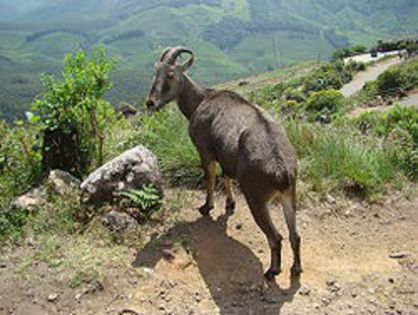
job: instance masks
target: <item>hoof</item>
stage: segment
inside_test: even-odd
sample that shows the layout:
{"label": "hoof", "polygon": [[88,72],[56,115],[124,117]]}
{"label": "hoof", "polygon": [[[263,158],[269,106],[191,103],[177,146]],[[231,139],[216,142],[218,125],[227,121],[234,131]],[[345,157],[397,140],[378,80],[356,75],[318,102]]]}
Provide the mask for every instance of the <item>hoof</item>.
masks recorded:
{"label": "hoof", "polygon": [[279,271],[275,271],[271,269],[269,269],[264,275],[265,279],[268,281],[273,281],[278,274],[280,274],[280,269]]}
{"label": "hoof", "polygon": [[299,276],[303,271],[301,267],[299,266],[293,265],[291,269],[291,275],[294,276]]}
{"label": "hoof", "polygon": [[204,205],[199,208],[199,212],[204,216],[208,216],[210,212],[214,207],[206,204]]}

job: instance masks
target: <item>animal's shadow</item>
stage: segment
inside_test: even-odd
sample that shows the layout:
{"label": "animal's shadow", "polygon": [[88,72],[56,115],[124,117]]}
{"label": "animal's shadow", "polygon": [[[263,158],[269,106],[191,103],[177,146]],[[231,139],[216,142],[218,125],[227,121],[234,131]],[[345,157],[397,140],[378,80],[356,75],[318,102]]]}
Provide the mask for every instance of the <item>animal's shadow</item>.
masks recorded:
{"label": "animal's shadow", "polygon": [[219,308],[221,314],[279,314],[284,303],[292,301],[295,294],[300,287],[300,281],[298,277],[292,277],[288,288],[284,289],[280,288],[275,282],[269,283],[267,289],[264,284],[262,263],[249,248],[226,234],[228,215],[222,215],[216,221],[209,217],[201,217],[193,222],[178,223],[165,234],[148,242],[143,249],[139,251],[133,265],[135,267],[146,267],[153,268],[164,255],[164,250],[170,245],[170,239],[179,237],[186,241],[187,249],[192,251],[201,275],[210,291],[213,299]]}

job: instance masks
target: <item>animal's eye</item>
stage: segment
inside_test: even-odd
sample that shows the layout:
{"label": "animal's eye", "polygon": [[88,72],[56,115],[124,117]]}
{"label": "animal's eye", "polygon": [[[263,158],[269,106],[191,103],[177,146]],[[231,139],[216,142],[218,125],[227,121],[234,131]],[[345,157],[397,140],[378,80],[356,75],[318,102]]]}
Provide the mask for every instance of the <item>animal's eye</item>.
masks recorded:
{"label": "animal's eye", "polygon": [[172,72],[168,72],[167,74],[167,78],[169,79],[173,79],[174,78],[174,74]]}

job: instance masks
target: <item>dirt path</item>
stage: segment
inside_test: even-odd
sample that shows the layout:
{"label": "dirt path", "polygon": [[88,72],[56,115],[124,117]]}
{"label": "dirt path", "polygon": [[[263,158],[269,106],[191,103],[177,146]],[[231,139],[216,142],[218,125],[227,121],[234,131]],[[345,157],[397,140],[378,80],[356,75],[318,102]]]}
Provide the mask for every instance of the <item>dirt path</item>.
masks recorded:
{"label": "dirt path", "polygon": [[[283,272],[274,284],[266,285],[263,280],[263,271],[267,268],[269,257],[267,242],[251,218],[243,197],[239,194],[236,213],[228,217],[223,213],[224,198],[218,196],[216,208],[211,218],[202,218],[195,210],[203,199],[203,191],[169,191],[168,194],[179,194],[189,205],[181,209],[179,221],[163,232],[151,236],[146,243],[130,251],[131,260],[125,262],[145,276],[135,277],[123,267],[109,268],[101,290],[87,294],[78,300],[74,299],[81,289],[72,289],[42,263],[32,266],[29,279],[15,273],[31,249],[24,246],[3,257],[5,263],[0,271],[0,314],[33,315],[46,314],[116,314],[123,308],[136,310],[138,314],[268,314],[418,314],[418,196],[416,187],[409,199],[400,194],[391,197],[391,201],[372,205],[354,200],[327,198],[326,202],[304,202],[298,217],[299,227],[303,240],[302,254],[305,271],[300,279],[290,279],[291,252],[285,236]],[[278,206],[274,206],[272,217],[286,237],[281,211]],[[59,292],[58,301],[48,302],[49,292]]]}
{"label": "dirt path", "polygon": [[398,64],[403,61],[396,57],[391,59],[378,63],[370,67],[365,71],[357,73],[354,77],[352,81],[344,86],[340,91],[345,97],[349,97],[353,95],[357,92],[361,90],[366,82],[372,81],[377,79],[380,74],[387,70],[390,66]]}

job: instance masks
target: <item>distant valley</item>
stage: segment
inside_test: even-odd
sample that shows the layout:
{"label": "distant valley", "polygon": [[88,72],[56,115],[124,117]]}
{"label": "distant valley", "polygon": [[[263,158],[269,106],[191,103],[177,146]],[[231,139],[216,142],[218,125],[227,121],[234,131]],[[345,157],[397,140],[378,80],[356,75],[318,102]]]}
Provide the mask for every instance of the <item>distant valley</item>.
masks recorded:
{"label": "distant valley", "polygon": [[119,59],[114,74],[114,88],[108,97],[116,107],[123,102],[138,104],[148,88],[152,76],[154,60],[163,48],[170,45],[184,45],[193,49],[197,56],[197,62],[191,72],[196,80],[208,85],[306,60],[328,59],[334,49],[355,44],[372,45],[376,40],[402,37],[418,33],[418,2],[414,0],[389,1],[385,0],[368,1],[362,0],[301,0],[297,1],[247,0],[158,0],[147,1],[119,0],[59,0],[55,1],[43,0],[0,0],[0,116],[9,120],[22,114],[39,91],[40,85],[39,76],[41,72],[59,72],[64,55],[81,48],[86,49],[96,46],[104,46],[109,54]]}

